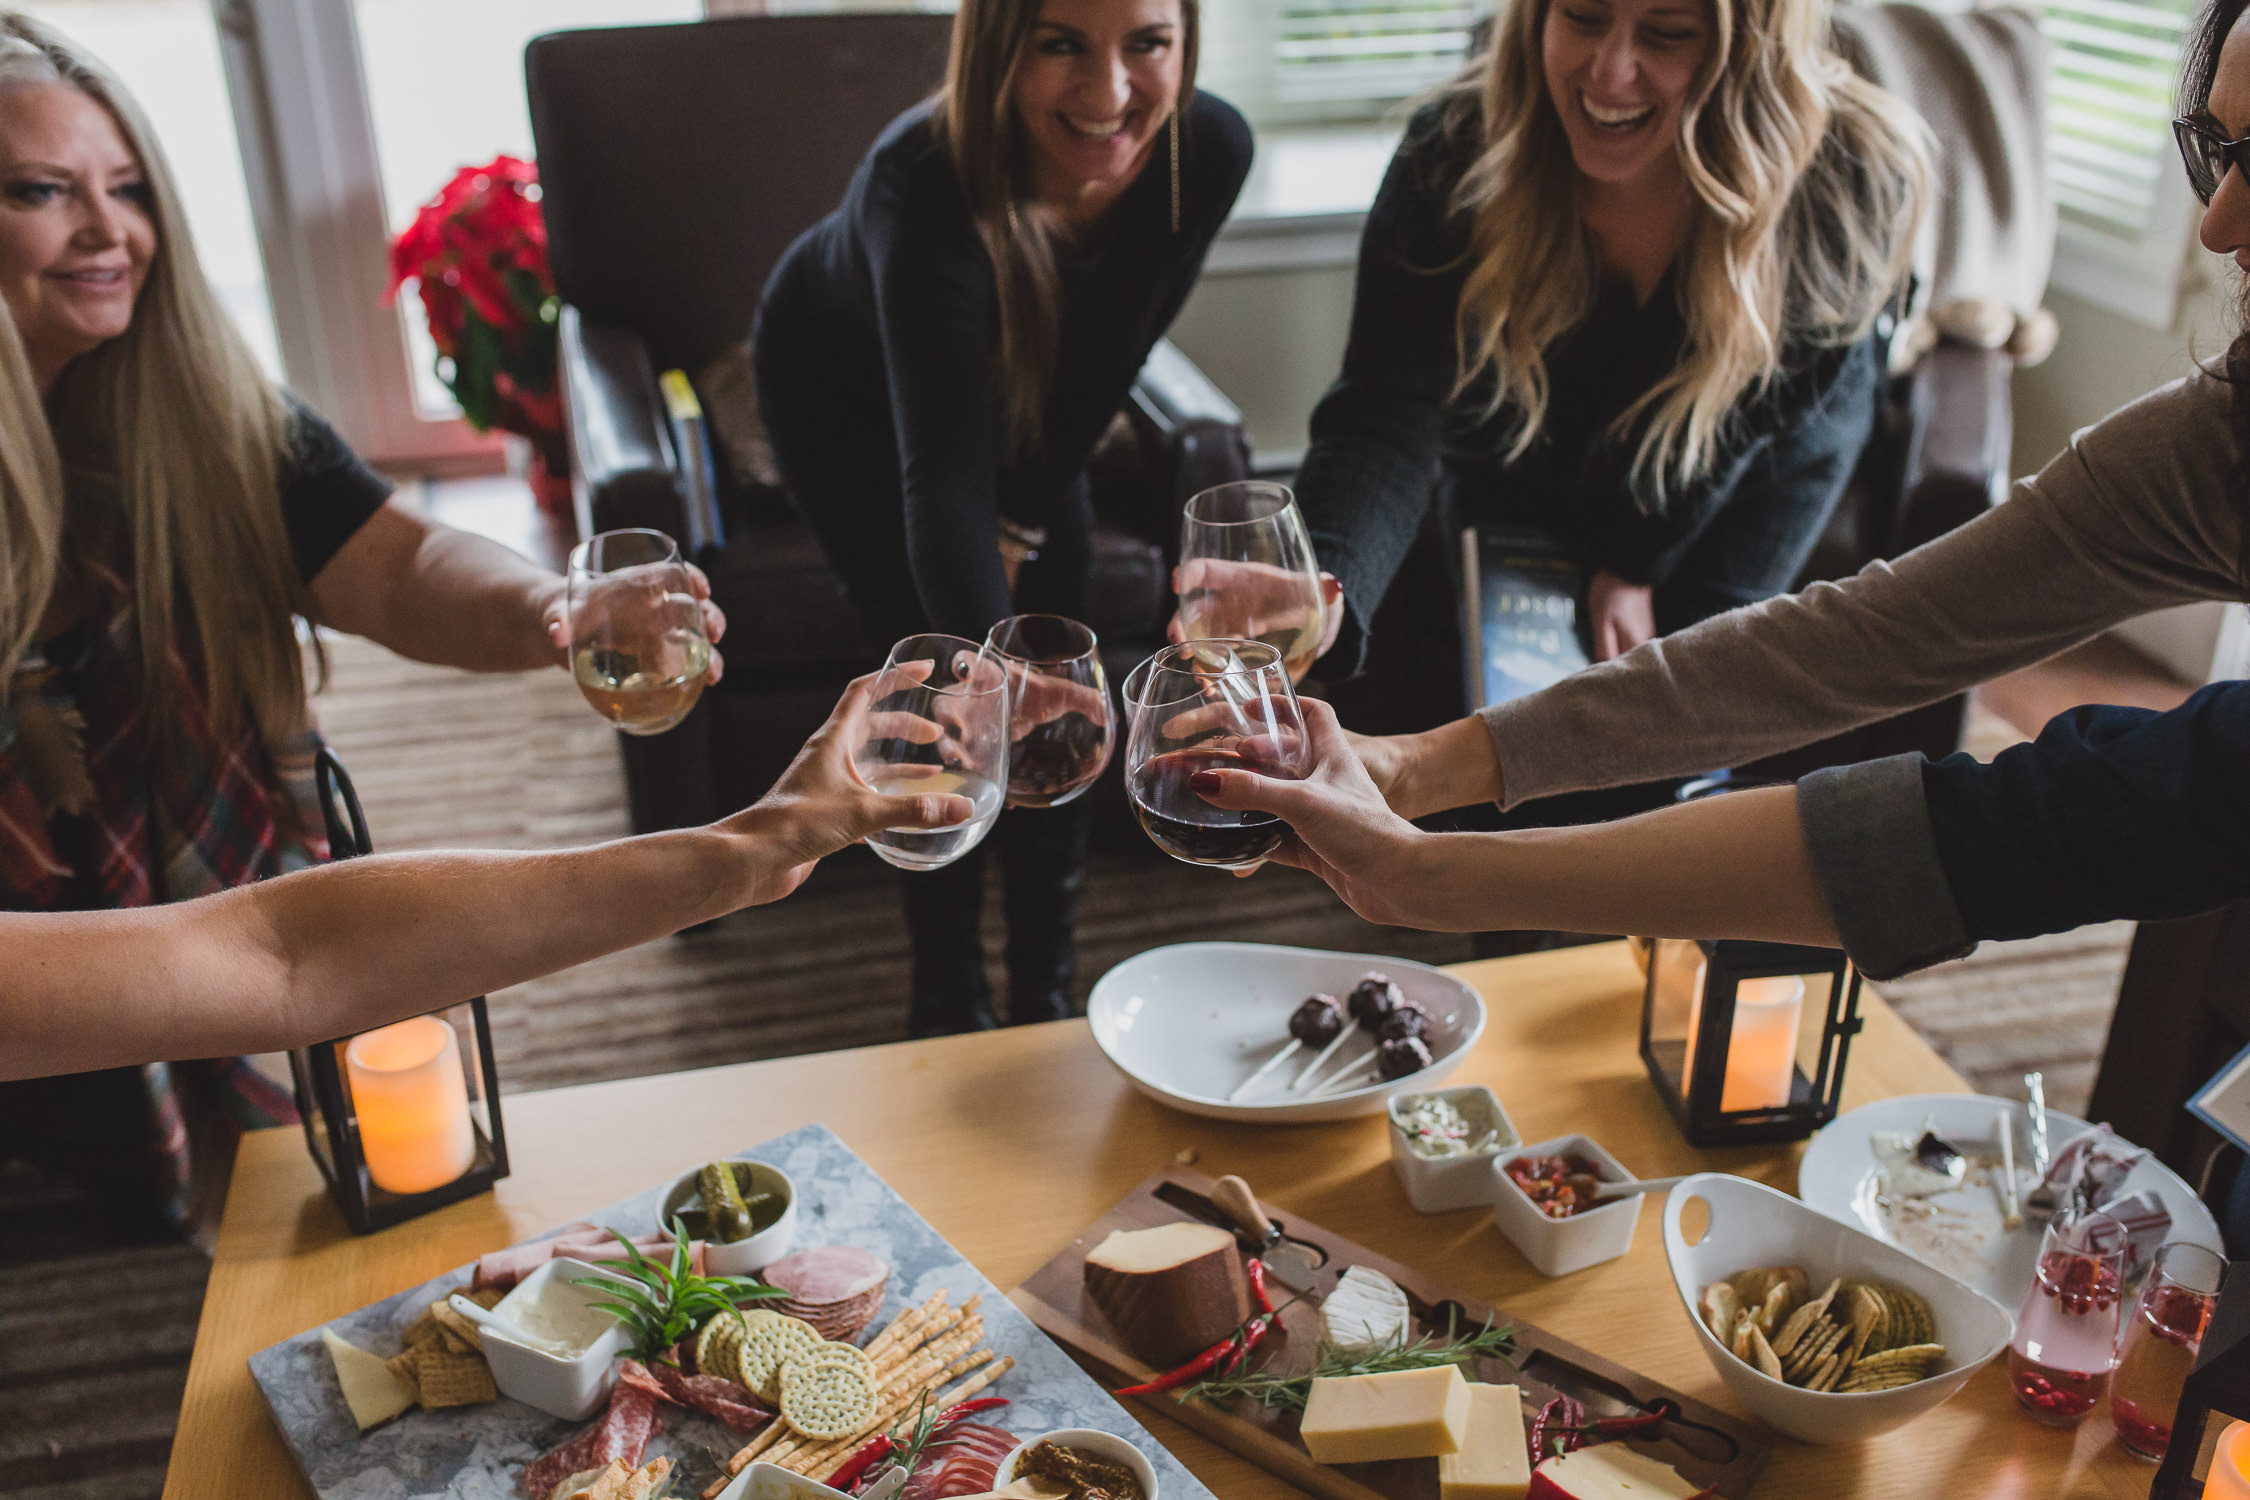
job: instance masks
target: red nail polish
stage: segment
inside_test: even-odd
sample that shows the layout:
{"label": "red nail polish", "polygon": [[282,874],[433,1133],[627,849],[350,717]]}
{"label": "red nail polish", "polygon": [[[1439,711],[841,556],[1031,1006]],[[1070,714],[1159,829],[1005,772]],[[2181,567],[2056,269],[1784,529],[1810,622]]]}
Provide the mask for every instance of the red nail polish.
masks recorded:
{"label": "red nail polish", "polygon": [[1199,794],[1215,793],[1221,789],[1221,780],[1218,772],[1205,769],[1191,773],[1189,783],[1190,789]]}

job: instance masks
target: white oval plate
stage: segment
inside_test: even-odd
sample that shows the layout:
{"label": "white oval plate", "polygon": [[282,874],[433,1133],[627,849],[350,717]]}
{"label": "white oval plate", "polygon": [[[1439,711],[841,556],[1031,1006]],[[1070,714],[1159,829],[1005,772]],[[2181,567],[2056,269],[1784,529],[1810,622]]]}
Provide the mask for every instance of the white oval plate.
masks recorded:
{"label": "white oval plate", "polygon": [[[2014,1312],[2031,1284],[2044,1225],[2029,1216],[2013,1231],[2003,1229],[1995,1188],[1985,1180],[1927,1198],[1931,1216],[1927,1226],[1896,1227],[1876,1204],[1881,1172],[1868,1140],[1876,1131],[1918,1134],[1927,1116],[1937,1132],[1975,1159],[1998,1156],[1998,1121],[2012,1119],[2019,1182],[2026,1194],[2035,1183],[2031,1163],[2028,1107],[2022,1102],[1981,1095],[1937,1094],[1885,1099],[1845,1113],[1813,1136],[1799,1164],[1798,1197],[1816,1210],[1875,1235],[1983,1292]],[[2173,1217],[2169,1236],[2223,1252],[2215,1220],[2184,1181],[2152,1157],[2134,1168],[2124,1191],[2155,1191]],[[2087,1122],[2051,1109],[2047,1113],[2051,1150],[2058,1152]]]}
{"label": "white oval plate", "polygon": [[[1110,969],[1093,987],[1087,1010],[1096,1040],[1111,1062],[1144,1094],[1189,1113],[1212,1118],[1277,1123],[1305,1123],[1380,1113],[1393,1093],[1428,1089],[1450,1075],[1483,1032],[1487,1016],[1482,998],[1464,982],[1432,966],[1388,957],[1245,943],[1203,942],[1153,948]],[[1408,1077],[1387,1082],[1374,1078],[1345,1092],[1314,1098],[1290,1092],[1289,1083],[1315,1054],[1302,1048],[1239,1102],[1228,1103],[1227,1096],[1288,1041],[1288,1017],[1310,995],[1327,992],[1341,999],[1370,971],[1384,973],[1431,1016],[1432,1065]],[[1322,1072],[1328,1076],[1368,1051],[1366,1033],[1357,1029]]]}

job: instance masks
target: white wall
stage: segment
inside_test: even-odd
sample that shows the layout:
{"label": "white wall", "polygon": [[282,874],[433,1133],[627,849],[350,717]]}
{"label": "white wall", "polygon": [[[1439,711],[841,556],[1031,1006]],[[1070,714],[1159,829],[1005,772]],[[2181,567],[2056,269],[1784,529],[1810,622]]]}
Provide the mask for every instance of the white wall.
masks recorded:
{"label": "white wall", "polygon": [[1171,330],[1170,337],[1241,409],[1255,451],[1268,456],[1300,452],[1306,443],[1305,425],[1313,405],[1339,371],[1348,330],[1352,291],[1350,267],[1317,267],[1205,274]]}

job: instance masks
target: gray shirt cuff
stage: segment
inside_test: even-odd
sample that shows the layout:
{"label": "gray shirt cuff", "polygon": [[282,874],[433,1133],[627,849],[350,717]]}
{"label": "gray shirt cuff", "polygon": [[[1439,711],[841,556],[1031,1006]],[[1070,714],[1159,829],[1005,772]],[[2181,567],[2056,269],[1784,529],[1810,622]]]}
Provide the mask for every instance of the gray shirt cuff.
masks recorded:
{"label": "gray shirt cuff", "polygon": [[1883,980],[1967,954],[1974,948],[1950,887],[1927,813],[1920,754],[1904,754],[1861,764],[1818,770],[1797,781],[1800,823],[1817,879],[1846,952],[1867,978]]}

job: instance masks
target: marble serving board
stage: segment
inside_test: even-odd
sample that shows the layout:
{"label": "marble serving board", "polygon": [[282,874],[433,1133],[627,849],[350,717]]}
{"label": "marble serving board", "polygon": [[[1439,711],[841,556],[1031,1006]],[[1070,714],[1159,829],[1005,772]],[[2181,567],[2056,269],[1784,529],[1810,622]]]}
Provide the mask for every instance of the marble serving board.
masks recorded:
{"label": "marble serving board", "polygon": [[[1134,1442],[1154,1463],[1166,1500],[1214,1500],[1208,1491],[1089,1376],[827,1128],[814,1123],[738,1154],[785,1170],[800,1190],[797,1245],[850,1244],[883,1256],[893,1267],[882,1309],[863,1339],[943,1287],[956,1304],[981,1293],[986,1345],[1017,1363],[990,1393],[1012,1402],[985,1419],[1024,1436],[1065,1427],[1101,1428]],[[355,1430],[317,1326],[252,1356],[249,1367],[298,1465],[322,1500],[420,1500],[430,1496],[466,1500],[523,1500],[516,1479],[530,1462],[581,1428],[511,1400],[426,1413],[418,1408],[363,1436]],[[683,1472],[677,1491],[692,1497],[721,1472],[722,1461],[745,1441],[702,1414],[665,1404],[662,1428],[644,1457],[670,1456]],[[325,1324],[347,1340],[387,1358],[401,1349],[400,1334],[424,1305],[472,1281],[472,1263]],[[586,1219],[634,1236],[652,1232],[668,1180]]]}

